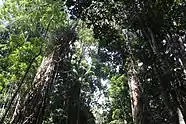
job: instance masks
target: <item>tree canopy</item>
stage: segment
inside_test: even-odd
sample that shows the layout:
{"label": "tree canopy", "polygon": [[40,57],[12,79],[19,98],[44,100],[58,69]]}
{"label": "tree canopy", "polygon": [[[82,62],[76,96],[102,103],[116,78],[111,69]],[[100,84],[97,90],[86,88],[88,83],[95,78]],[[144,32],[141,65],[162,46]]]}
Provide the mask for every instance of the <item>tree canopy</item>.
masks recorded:
{"label": "tree canopy", "polygon": [[5,124],[101,124],[185,124],[186,120],[186,72],[185,68],[186,56],[186,38],[186,4],[184,0],[98,0],[54,0],[4,0],[0,6],[0,99],[0,123]]}

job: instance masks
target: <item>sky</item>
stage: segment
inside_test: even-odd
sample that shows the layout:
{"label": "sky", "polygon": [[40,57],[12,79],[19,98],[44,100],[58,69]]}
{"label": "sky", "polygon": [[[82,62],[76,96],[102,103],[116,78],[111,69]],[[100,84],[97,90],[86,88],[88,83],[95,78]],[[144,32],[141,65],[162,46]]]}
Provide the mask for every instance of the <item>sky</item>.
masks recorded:
{"label": "sky", "polygon": [[0,7],[3,3],[3,0],[0,0]]}

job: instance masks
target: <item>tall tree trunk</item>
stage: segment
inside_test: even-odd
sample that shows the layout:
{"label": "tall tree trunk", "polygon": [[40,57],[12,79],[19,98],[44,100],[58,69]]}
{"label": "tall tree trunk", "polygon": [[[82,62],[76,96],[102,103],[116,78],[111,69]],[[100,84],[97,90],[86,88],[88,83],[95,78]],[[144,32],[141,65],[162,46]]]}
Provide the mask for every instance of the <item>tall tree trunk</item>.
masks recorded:
{"label": "tall tree trunk", "polygon": [[80,94],[80,90],[81,84],[79,82],[75,82],[75,83],[71,88],[69,91],[68,96],[69,97],[68,102],[68,124],[79,124],[79,120],[80,104],[80,98],[79,100]]}
{"label": "tall tree trunk", "polygon": [[53,84],[54,84],[57,71],[59,64],[63,64],[63,59],[67,54],[69,50],[71,42],[72,43],[73,43],[75,36],[75,32],[71,30],[67,30],[69,31],[60,32],[60,34],[57,38],[57,41],[54,41],[54,46],[51,51],[51,53],[46,56],[43,60],[41,65],[35,77],[33,84],[34,84],[33,89],[28,89],[24,96],[21,96],[20,104],[16,108],[15,113],[11,121],[12,124],[41,124],[43,120],[43,117],[46,105],[48,102],[48,95],[51,90]]}
{"label": "tall tree trunk", "polygon": [[19,106],[16,111],[17,113],[12,119],[11,123],[18,123],[23,124],[21,123],[28,124],[37,124],[41,123],[42,118],[46,102],[46,100],[47,94],[51,87],[55,77],[56,69],[56,63],[54,57],[54,53],[56,52],[54,52],[49,55],[49,56],[44,58],[40,68],[36,75],[36,77],[34,81],[34,89],[30,91],[29,91],[25,94],[24,99],[22,96],[21,102],[19,105]]}
{"label": "tall tree trunk", "polygon": [[131,105],[132,110],[133,122],[136,124],[144,124],[145,122],[145,118],[147,117],[144,117],[144,106],[142,98],[142,95],[140,87],[139,80],[137,73],[136,67],[134,66],[136,66],[133,60],[131,58],[130,63],[130,65],[128,75],[128,84],[130,89]]}

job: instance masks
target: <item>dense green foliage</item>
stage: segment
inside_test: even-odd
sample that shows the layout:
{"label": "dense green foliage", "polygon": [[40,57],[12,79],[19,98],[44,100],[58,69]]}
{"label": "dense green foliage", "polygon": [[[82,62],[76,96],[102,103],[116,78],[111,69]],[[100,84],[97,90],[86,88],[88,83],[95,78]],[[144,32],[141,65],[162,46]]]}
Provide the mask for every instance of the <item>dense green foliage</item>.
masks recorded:
{"label": "dense green foliage", "polygon": [[[99,46],[100,44],[100,55],[104,62],[107,61],[113,62],[113,68],[119,66],[121,74],[125,74],[130,78],[127,71],[130,71],[130,64],[132,61],[135,63],[138,74],[142,96],[142,102],[145,106],[145,113],[142,113],[147,122],[141,122],[144,123],[178,123],[176,118],[177,108],[178,106],[180,108],[184,117],[185,109],[185,93],[181,92],[185,90],[185,51],[185,10],[185,1],[175,1],[171,0],[167,1],[160,0],[154,1],[139,0],[135,1],[123,0],[111,1],[113,0],[104,1],[98,0],[100,1],[93,1],[88,8],[83,11],[79,10],[80,19],[81,18],[87,22],[87,24],[92,25],[94,31],[95,37],[100,39]],[[87,5],[87,1],[83,4],[74,7],[74,11]]]}
{"label": "dense green foliage", "polygon": [[[186,122],[186,84],[185,80],[186,76],[185,65],[186,60],[185,51],[186,5],[184,0],[96,0],[69,0],[65,1],[61,0],[36,0],[32,1],[26,0],[6,0],[0,8],[0,113],[0,123],[21,123],[21,118],[16,119],[16,113],[27,113],[27,118],[31,116],[28,107],[33,108],[33,114],[37,113],[34,107],[40,104],[39,100],[46,104],[42,106],[41,122],[35,121],[38,123],[52,124],[73,124],[78,122],[80,124],[93,124],[97,122],[103,124],[130,124],[134,123],[141,124],[174,124],[179,123],[181,115]],[[44,97],[38,97],[38,104],[33,106],[35,94],[42,94]],[[48,68],[44,66],[45,71],[41,74],[37,74],[42,72],[42,63],[48,63]],[[49,68],[52,64],[47,61],[50,60],[54,62],[54,70]],[[23,119],[25,123],[30,123],[36,120],[32,116],[32,121]],[[99,96],[105,104],[99,104]],[[48,78],[52,80],[50,86],[47,82]],[[44,85],[35,85],[39,82],[43,82]],[[43,78],[37,82],[38,75]],[[26,97],[30,96],[30,102]],[[47,75],[54,73],[54,76]],[[22,102],[27,104],[20,104]]]}

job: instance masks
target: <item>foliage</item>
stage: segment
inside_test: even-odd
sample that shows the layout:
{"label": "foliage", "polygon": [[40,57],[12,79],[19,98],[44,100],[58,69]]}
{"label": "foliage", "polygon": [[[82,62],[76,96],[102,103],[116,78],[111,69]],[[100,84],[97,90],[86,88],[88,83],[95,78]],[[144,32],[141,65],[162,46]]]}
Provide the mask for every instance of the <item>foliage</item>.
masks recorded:
{"label": "foliage", "polygon": [[[1,34],[1,65],[0,69],[2,73],[0,77],[1,83],[1,111],[1,119],[5,118],[4,117],[4,112],[6,117],[6,111],[9,110],[9,105],[12,106],[17,100],[16,96],[22,96],[26,92],[33,88],[33,81],[38,67],[44,55],[47,55],[48,51],[54,49],[54,44],[53,40],[56,30],[62,27],[63,28],[71,23],[68,19],[66,12],[61,10],[62,5],[65,9],[64,2],[58,1],[27,1],[23,0],[19,1],[13,0],[9,0],[5,2],[0,10],[1,12],[0,19],[2,29]],[[64,58],[66,62],[65,63],[67,68],[61,73],[63,76],[58,78],[54,87],[55,90],[51,93],[50,97],[51,105],[47,106],[51,109],[48,110],[55,110],[45,114],[45,123],[60,123],[63,122],[57,118],[61,117],[66,115],[60,111],[65,111],[64,107],[60,100],[65,95],[60,91],[63,90],[66,92],[72,87],[72,82],[80,78],[90,80],[86,75],[84,77],[85,71],[89,73],[90,68],[87,64],[86,60],[81,58],[82,54],[81,51],[78,56],[78,51],[74,51],[75,46],[71,46],[71,56],[74,55],[76,59],[72,60],[69,58]],[[86,37],[80,34],[79,38],[84,41],[91,42],[92,38],[90,39],[91,35]],[[84,97],[81,103],[88,107],[90,102],[84,103]],[[89,111],[90,121],[92,117],[94,116]],[[69,72],[66,76],[63,74],[70,70],[74,70]],[[65,80],[64,84],[61,82],[61,78]],[[94,123],[93,119],[90,123]],[[84,90],[88,93],[87,89]],[[8,124],[9,120],[6,120]],[[82,65],[79,67],[80,63]],[[12,104],[12,100],[14,101]]]}
{"label": "foliage", "polygon": [[[164,1],[160,0],[156,1],[149,1],[141,0],[133,1],[125,0],[119,1],[121,0],[114,1],[110,0],[106,1],[100,0],[98,1],[92,1],[91,5],[79,13],[82,19],[86,21],[89,25],[93,27],[95,37],[99,38],[100,52],[99,53],[104,62],[109,60],[114,62],[118,61],[117,65],[121,67],[121,72],[127,75],[127,68],[130,62],[127,60],[132,58],[136,65],[139,65],[138,70],[143,100],[143,104],[146,106],[145,110],[148,123],[177,123],[175,115],[170,113],[176,113],[176,106],[185,106],[185,95],[178,93],[180,88],[185,90],[185,83],[184,79],[185,71],[184,63],[185,53],[185,45],[184,47],[185,39],[185,22],[183,21],[185,18],[185,5],[183,1]],[[72,9],[77,10],[76,6]],[[116,57],[118,56],[122,57],[122,59]],[[181,113],[185,113],[184,109]],[[182,103],[179,102],[181,99]]]}
{"label": "foliage", "polygon": [[[126,122],[127,124],[132,123],[132,119],[130,113],[131,113],[130,102],[129,90],[126,78],[124,75],[117,75],[113,77],[112,77],[110,81],[109,96],[111,99],[112,106],[110,111],[112,112],[112,119],[109,120],[113,120],[113,121],[109,123],[115,123],[120,120],[121,121],[123,121],[119,123]],[[115,119],[116,122],[114,122]]]}
{"label": "foliage", "polygon": [[[102,123],[112,124],[115,123],[132,123],[135,116],[131,107],[134,103],[130,93],[132,89],[130,86],[130,79],[135,75],[139,83],[140,97],[139,102],[143,105],[140,116],[144,123],[178,123],[178,117],[177,112],[178,108],[186,119],[185,82],[185,39],[186,35],[185,30],[186,26],[185,19],[185,1],[181,0],[158,0],[154,1],[140,0],[133,1],[129,0],[77,0],[79,1],[69,0],[65,1],[61,0],[37,0],[33,1],[21,0],[6,0],[0,8],[0,99],[0,108],[1,112],[0,117],[3,117],[10,105],[14,105],[18,99],[16,96],[22,96],[27,91],[31,91],[33,86],[33,81],[40,63],[44,56],[49,55],[55,48],[56,43],[54,39],[62,34],[71,23],[77,23],[76,31],[77,33],[77,38],[75,42],[69,41],[69,48],[62,58],[63,62],[63,66],[59,68],[59,72],[52,90],[48,96],[49,100],[44,119],[44,123],[62,123],[66,121],[67,115],[67,107],[66,101],[68,94],[71,90],[78,90],[78,88],[73,89],[74,84],[81,84],[81,91],[79,100],[81,104],[80,111],[86,111],[89,119],[94,123],[94,118],[91,111],[91,107],[100,105],[95,100],[95,92],[103,93],[106,104],[101,107],[103,111],[99,118],[104,118]],[[103,80],[109,83],[104,86]],[[9,114],[14,113],[9,110]]]}

